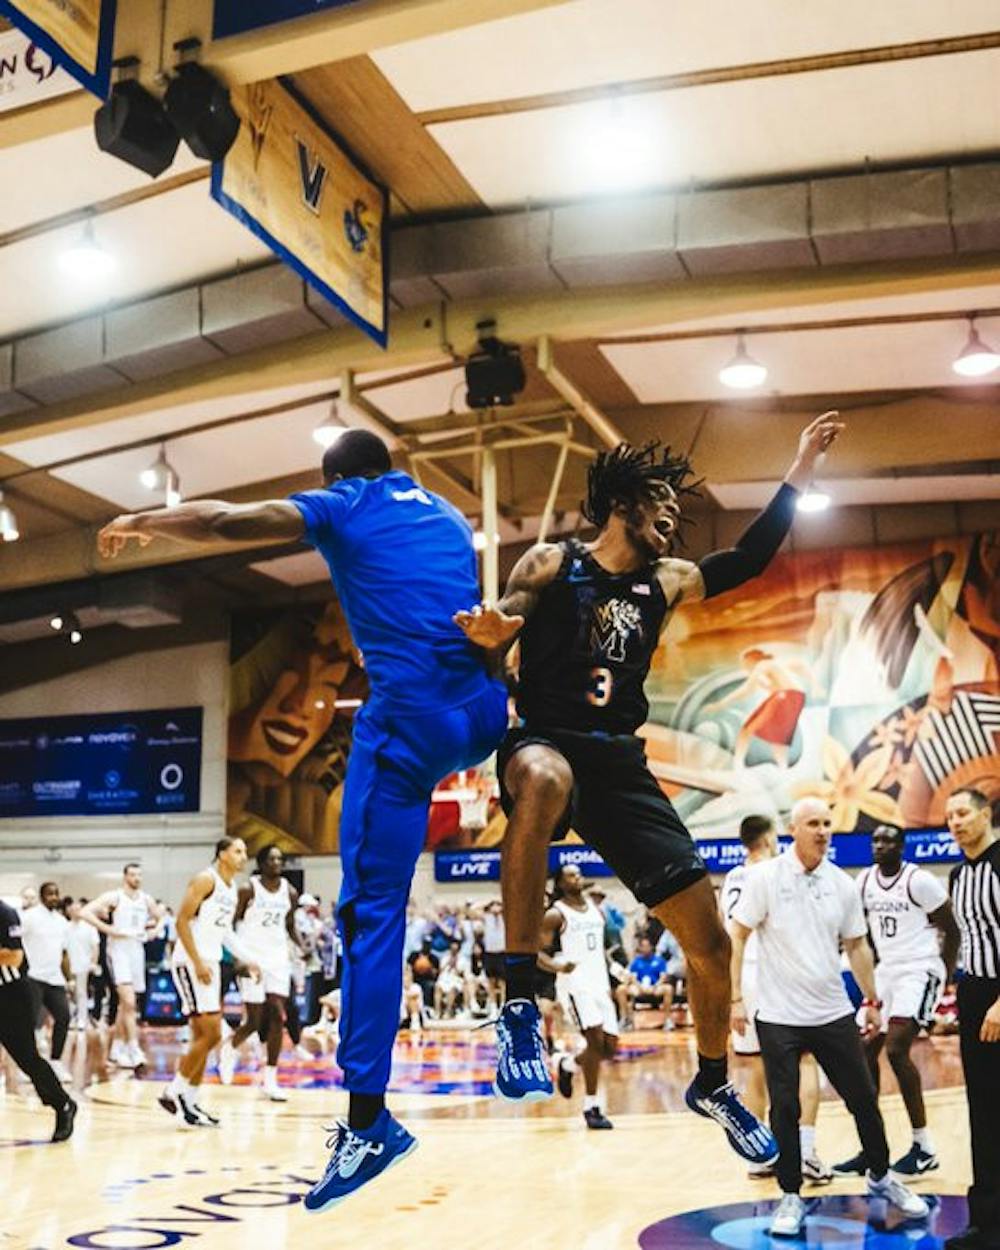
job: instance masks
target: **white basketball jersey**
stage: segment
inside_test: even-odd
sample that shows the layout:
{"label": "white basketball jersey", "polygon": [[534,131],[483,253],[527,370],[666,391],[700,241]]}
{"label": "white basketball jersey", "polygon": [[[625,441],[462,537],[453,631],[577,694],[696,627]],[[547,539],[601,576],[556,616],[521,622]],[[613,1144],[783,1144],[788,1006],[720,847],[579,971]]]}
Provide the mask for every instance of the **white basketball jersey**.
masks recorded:
{"label": "white basketball jersey", "polygon": [[[216,963],[221,960],[224,941],[227,935],[231,933],[237,900],[237,890],[235,884],[227,885],[213,866],[209,870],[215,883],[212,893],[202,901],[196,914],[191,923],[191,928],[196,948],[204,963]],[[175,950],[176,957],[182,962],[190,962],[182,941],[178,940]]]}
{"label": "white basketball jersey", "polygon": [[564,927],[560,935],[560,945],[562,957],[575,964],[574,971],[565,975],[568,989],[578,986],[599,994],[609,992],[610,985],[607,964],[604,952],[604,935],[605,923],[603,915],[593,902],[588,899],[586,909],[582,912],[557,899],[555,905],[565,920]]}
{"label": "white basketball jersey", "polygon": [[249,949],[270,964],[288,961],[288,937],[286,927],[286,918],[292,906],[288,880],[282,878],[276,891],[269,891],[259,877],[254,875],[250,882],[253,894],[238,928],[238,933]]}
{"label": "white basketball jersey", "polygon": [[908,862],[894,878],[886,880],[876,866],[865,871],[859,880],[859,887],[873,942],[881,965],[930,965],[940,958],[940,943],[937,929],[927,917],[946,901],[947,895],[943,886],[930,873]]}
{"label": "white basketball jersey", "polygon": [[[729,871],[724,878],[720,898],[720,902],[724,918],[728,927],[738,903],[745,888],[746,878],[751,866],[746,864],[740,864]],[[756,977],[758,958],[758,944],[757,935],[754,931],[747,940],[744,950],[744,981],[749,976]]]}
{"label": "white basketball jersey", "polygon": [[113,940],[134,940],[145,941],[147,925],[151,918],[150,900],[148,895],[141,891],[136,895],[130,895],[125,889],[120,889],[115,892],[115,897],[110,910],[110,922],[114,928],[129,936],[124,939],[110,939]]}

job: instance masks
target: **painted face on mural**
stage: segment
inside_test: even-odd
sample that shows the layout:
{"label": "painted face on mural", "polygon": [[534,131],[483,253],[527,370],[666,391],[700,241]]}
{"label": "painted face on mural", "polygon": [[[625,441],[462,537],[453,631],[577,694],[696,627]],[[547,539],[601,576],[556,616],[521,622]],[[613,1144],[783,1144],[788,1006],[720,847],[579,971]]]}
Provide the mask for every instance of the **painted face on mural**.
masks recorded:
{"label": "painted face on mural", "polygon": [[307,646],[293,654],[262,699],[234,716],[230,721],[229,756],[232,761],[263,764],[281,778],[288,778],[329,728],[336,714],[336,704],[345,681],[354,666],[345,629],[338,615],[329,609],[317,624]]}

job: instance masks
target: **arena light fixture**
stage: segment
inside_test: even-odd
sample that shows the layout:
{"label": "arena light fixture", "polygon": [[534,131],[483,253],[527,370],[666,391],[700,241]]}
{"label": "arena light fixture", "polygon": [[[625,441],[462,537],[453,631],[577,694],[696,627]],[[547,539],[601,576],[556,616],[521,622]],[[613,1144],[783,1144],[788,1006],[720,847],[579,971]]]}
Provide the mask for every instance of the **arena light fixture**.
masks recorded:
{"label": "arena light fixture", "polygon": [[6,543],[17,541],[21,537],[15,511],[4,501],[3,492],[0,490],[0,539]]}
{"label": "arena light fixture", "polygon": [[[139,479],[148,490],[163,490],[167,503],[180,502],[180,476],[175,468],[166,457],[166,442],[160,442],[160,453],[149,467],[140,472]],[[171,501],[171,494],[177,496]]]}
{"label": "arena light fixture", "polygon": [[61,632],[64,625],[64,618],[62,614],[57,612],[50,619],[49,624],[51,629],[56,632]]}
{"label": "arena light fixture", "polygon": [[969,317],[969,335],[965,346],[952,365],[953,371],[962,376],[969,377],[982,377],[994,372],[1000,365],[1000,354],[981,339],[975,327],[975,317]]}
{"label": "arena light fixture", "polygon": [[83,639],[83,632],[78,618],[72,610],[54,614],[51,618],[49,624],[54,631],[67,638],[71,645],[78,645]]}
{"label": "arena light fixture", "polygon": [[[487,536],[484,530],[476,530],[473,536],[473,545],[475,550],[479,552],[485,551],[487,544]],[[501,534],[498,532],[494,534],[495,542],[499,545],[501,541]]]}
{"label": "arena light fixture", "polygon": [[746,390],[762,385],[768,375],[768,369],[748,353],[746,349],[744,333],[738,334],[736,354],[719,372],[719,379],[722,384],[732,389]]}
{"label": "arena light fixture", "polygon": [[335,401],[331,404],[329,413],[324,419],[313,431],[312,436],[314,441],[325,450],[334,444],[345,431],[345,426],[340,422],[337,405]]}
{"label": "arena light fixture", "polygon": [[59,255],[60,269],[71,278],[86,282],[94,282],[109,277],[117,267],[117,263],[113,255],[102,246],[96,238],[92,221],[88,221],[76,241]]}
{"label": "arena light fixture", "polygon": [[797,510],[804,513],[817,513],[827,510],[832,502],[830,494],[815,488],[809,488],[800,495],[796,503]]}

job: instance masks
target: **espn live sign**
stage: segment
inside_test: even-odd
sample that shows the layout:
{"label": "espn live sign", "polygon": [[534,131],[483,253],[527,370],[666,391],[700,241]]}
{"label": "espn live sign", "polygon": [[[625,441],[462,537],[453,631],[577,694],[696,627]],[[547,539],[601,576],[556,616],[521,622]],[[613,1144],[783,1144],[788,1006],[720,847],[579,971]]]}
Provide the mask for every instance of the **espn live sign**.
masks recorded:
{"label": "espn live sign", "polygon": [[278,78],[231,89],[232,103],[242,122],[238,137],[226,157],[213,168],[212,196],[345,315],[384,347],[387,339],[387,281],[384,267],[389,195],[350,154],[313,106],[288,81]]}

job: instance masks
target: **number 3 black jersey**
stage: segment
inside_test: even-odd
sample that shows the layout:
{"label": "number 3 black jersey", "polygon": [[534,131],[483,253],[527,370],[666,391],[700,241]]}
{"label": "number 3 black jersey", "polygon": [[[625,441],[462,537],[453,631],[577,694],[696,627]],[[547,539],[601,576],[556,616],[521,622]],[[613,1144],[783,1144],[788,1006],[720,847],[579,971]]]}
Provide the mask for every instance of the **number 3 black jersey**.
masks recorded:
{"label": "number 3 black jersey", "polygon": [[667,602],[653,565],[619,576],[605,571],[576,539],[561,543],[564,554],[557,576],[542,590],[537,606],[520,634],[519,712],[530,728],[563,729],[619,735],[633,733],[647,719],[648,705],[643,688],[667,610]]}

